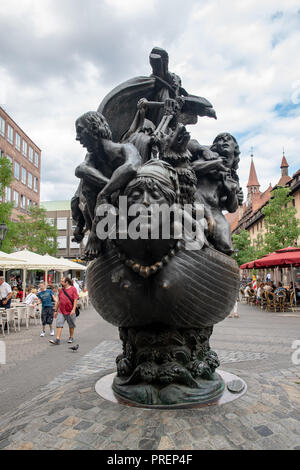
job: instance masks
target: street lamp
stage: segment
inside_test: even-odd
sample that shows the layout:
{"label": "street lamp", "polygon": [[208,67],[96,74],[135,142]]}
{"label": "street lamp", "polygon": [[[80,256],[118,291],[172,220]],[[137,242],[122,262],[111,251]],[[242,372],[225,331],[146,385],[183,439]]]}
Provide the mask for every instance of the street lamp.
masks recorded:
{"label": "street lamp", "polygon": [[6,224],[5,223],[1,223],[0,226],[0,249],[5,239],[7,232],[8,229]]}

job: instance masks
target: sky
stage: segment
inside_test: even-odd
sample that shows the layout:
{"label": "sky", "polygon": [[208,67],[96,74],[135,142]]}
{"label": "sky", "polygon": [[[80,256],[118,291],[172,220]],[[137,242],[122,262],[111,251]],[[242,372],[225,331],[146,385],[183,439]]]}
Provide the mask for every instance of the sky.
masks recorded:
{"label": "sky", "polygon": [[78,182],[73,172],[85,155],[85,151],[75,139],[75,119],[85,112],[96,109],[106,94],[117,85],[134,76],[150,76],[149,53],[154,46],[162,47],[169,52],[169,70],[181,76],[183,86],[189,93],[205,97],[213,104],[218,120],[202,116],[196,125],[187,127],[191,135],[204,145],[210,145],[219,132],[228,131],[237,138],[241,150],[239,175],[244,191],[248,180],[251,150],[253,146],[254,161],[262,191],[279,181],[283,147],[289,166],[290,176],[300,168],[300,0],[146,0],[17,0],[0,0],[0,104],[6,111],[42,150],[41,201],[71,199]]}

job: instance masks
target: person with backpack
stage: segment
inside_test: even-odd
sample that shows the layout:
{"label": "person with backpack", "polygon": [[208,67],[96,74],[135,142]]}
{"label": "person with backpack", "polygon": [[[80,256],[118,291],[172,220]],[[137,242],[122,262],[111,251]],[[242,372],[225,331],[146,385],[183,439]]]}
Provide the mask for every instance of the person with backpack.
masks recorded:
{"label": "person with backpack", "polygon": [[42,330],[40,336],[45,338],[46,331],[45,333],[46,325],[49,325],[50,331],[50,335],[54,337],[53,320],[53,300],[54,298],[51,290],[46,288],[45,283],[41,283],[39,291],[37,295],[39,301],[42,305],[42,312],[41,316],[42,324]]}
{"label": "person with backpack", "polygon": [[61,287],[58,295],[58,299],[55,306],[54,316],[56,319],[56,339],[50,341],[51,344],[55,345],[59,345],[62,331],[65,322],[67,322],[69,327],[69,336],[68,343],[73,343],[74,339],[74,330],[76,326],[76,315],[78,295],[76,289],[73,285],[73,282],[70,278],[66,277],[61,280],[62,289]]}

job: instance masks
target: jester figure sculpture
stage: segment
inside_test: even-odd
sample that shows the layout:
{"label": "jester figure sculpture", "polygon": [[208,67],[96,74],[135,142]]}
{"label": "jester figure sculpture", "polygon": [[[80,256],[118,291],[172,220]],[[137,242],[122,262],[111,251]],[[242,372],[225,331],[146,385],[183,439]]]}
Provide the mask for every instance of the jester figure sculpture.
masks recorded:
{"label": "jester figure sculpture", "polygon": [[211,146],[205,146],[190,137],[185,125],[197,123],[198,116],[216,117],[213,107],[206,99],[189,94],[182,86],[180,77],[168,71],[168,52],[156,47],[150,53],[151,77],[136,77],[118,86],[104,98],[97,111],[83,116],[76,123],[77,137],[89,153],[75,173],[80,179],[79,189],[73,199],[74,219],[78,221],[78,241],[86,230],[90,233],[85,255],[89,261],[87,272],[88,290],[93,306],[103,318],[119,328],[123,351],[116,359],[117,372],[112,385],[114,393],[123,400],[136,405],[162,407],[209,403],[221,396],[224,390],[224,381],[216,371],[219,361],[216,353],[211,350],[209,341],[215,324],[226,318],[235,303],[239,285],[239,272],[237,264],[231,257],[232,245],[229,226],[221,211],[235,212],[243,198],[237,174],[239,150],[235,138],[227,133],[219,134]]}

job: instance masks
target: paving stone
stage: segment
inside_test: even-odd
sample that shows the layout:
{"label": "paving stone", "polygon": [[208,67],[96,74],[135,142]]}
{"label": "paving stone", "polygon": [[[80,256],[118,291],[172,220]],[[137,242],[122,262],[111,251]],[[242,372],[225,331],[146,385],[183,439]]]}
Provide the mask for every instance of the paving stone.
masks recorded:
{"label": "paving stone", "polygon": [[80,422],[80,418],[79,418],[75,416],[69,416],[69,417],[65,419],[62,423],[64,426],[72,427],[76,425]]}
{"label": "paving stone", "polygon": [[[99,397],[94,390],[95,383],[101,376],[113,370],[115,357],[120,352],[120,343],[116,341],[105,341],[81,358],[67,371],[48,384],[39,395],[12,412],[0,419],[0,449],[11,449],[28,442],[32,443],[35,449],[86,449],[109,450],[128,449],[132,450],[145,449],[156,450],[187,449],[245,449],[254,450],[280,448],[293,449],[300,448],[299,387],[296,383],[300,368],[290,367],[290,347],[296,326],[290,328],[290,334],[284,336],[280,325],[274,326],[278,320],[273,313],[258,312],[246,306],[247,320],[242,306],[239,323],[235,328],[228,320],[215,327],[213,346],[227,363],[225,369],[242,377],[248,383],[248,391],[243,397],[224,406],[179,410],[148,410],[140,408],[131,408],[109,402]],[[272,317],[272,329],[268,328]],[[257,327],[258,321],[260,326],[259,333]]]}
{"label": "paving stone", "polygon": [[10,442],[8,439],[3,439],[5,440],[0,441],[0,449],[3,449],[9,446]]}
{"label": "paving stone", "polygon": [[39,431],[45,432],[47,433],[54,428],[56,428],[57,424],[55,423],[51,424],[48,424],[39,428]]}
{"label": "paving stone", "polygon": [[18,450],[33,450],[34,448],[34,444],[31,442],[23,442],[21,443],[20,443],[15,447],[17,451]]}
{"label": "paving stone", "polygon": [[93,423],[88,421],[80,421],[75,427],[74,425],[74,429],[79,430],[85,430],[89,428],[93,425]]}
{"label": "paving stone", "polygon": [[89,445],[97,441],[97,435],[93,434],[95,433],[84,432],[80,432],[75,438],[75,440],[85,444]]}
{"label": "paving stone", "polygon": [[69,429],[65,431],[61,434],[60,433],[60,437],[67,439],[74,439],[77,435],[80,432],[73,429]]}
{"label": "paving stone", "polygon": [[157,450],[175,450],[175,445],[171,438],[167,436],[162,436],[159,443]]}
{"label": "paving stone", "polygon": [[268,436],[272,435],[273,433],[269,427],[265,426],[258,426],[254,427],[254,429],[258,434],[265,437]]}
{"label": "paving stone", "polygon": [[139,449],[142,450],[157,450],[157,448],[159,444],[156,439],[141,439],[139,443]]}

